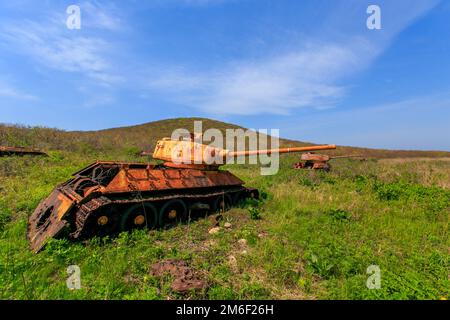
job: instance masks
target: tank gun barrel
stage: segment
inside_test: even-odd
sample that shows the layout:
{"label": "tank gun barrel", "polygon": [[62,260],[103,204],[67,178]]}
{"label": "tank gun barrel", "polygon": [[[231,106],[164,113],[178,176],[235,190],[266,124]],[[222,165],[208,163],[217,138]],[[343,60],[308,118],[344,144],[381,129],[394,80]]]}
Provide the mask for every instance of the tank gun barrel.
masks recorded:
{"label": "tank gun barrel", "polygon": [[44,152],[37,149],[22,147],[14,147],[0,146],[0,156],[7,155],[42,155],[46,156],[47,154]]}
{"label": "tank gun barrel", "polygon": [[361,155],[341,155],[339,156],[331,156],[330,158],[332,159],[347,158],[364,157]]}
{"label": "tank gun barrel", "polygon": [[240,151],[228,151],[226,155],[230,157],[241,156],[246,156],[266,154],[279,153],[279,154],[290,153],[303,152],[310,151],[325,150],[336,149],[336,145],[333,144],[329,145],[320,145],[316,146],[298,147],[294,147],[282,148],[262,150]]}

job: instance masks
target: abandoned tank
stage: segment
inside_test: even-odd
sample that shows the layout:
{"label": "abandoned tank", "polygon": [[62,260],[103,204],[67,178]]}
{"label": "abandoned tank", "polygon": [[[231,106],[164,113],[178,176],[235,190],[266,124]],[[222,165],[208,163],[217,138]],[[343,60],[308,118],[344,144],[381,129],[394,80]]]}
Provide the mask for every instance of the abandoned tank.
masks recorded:
{"label": "abandoned tank", "polygon": [[[29,218],[27,236],[31,249],[35,252],[41,250],[50,238],[86,239],[95,236],[111,235],[137,228],[157,228],[173,225],[187,220],[192,210],[200,209],[211,211],[226,210],[249,197],[258,198],[258,190],[244,186],[244,182],[228,171],[220,169],[215,159],[227,160],[231,157],[275,153],[287,153],[317,150],[334,149],[334,145],[232,152],[198,143],[193,139],[177,141],[166,138],[157,142],[152,158],[165,161],[161,164],[133,163],[98,161],[75,173],[71,179],[55,188],[48,197],[41,202]],[[201,162],[195,157],[202,153]]]}
{"label": "abandoned tank", "polygon": [[48,155],[44,152],[40,150],[32,148],[20,147],[16,147],[0,146],[0,157],[3,156],[12,156],[10,155],[17,156],[22,156],[26,155],[39,156],[39,155],[43,156],[47,156]]}
{"label": "abandoned tank", "polygon": [[333,156],[322,154],[317,154],[313,152],[309,152],[301,155],[300,162],[294,163],[293,166],[294,169],[308,169],[323,170],[328,171],[331,169],[330,160],[336,159],[349,158],[361,158],[361,155],[349,155]]}

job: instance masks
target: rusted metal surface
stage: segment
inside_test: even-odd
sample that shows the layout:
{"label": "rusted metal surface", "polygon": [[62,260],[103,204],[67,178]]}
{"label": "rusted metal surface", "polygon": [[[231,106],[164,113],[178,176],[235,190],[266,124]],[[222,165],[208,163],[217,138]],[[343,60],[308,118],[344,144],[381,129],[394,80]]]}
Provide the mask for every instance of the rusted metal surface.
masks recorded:
{"label": "rusted metal surface", "polygon": [[[208,198],[217,197],[224,193],[235,193],[250,190],[243,187],[244,182],[227,171],[207,171],[191,169],[181,169],[137,163],[97,162],[74,174],[73,178],[55,188],[48,198],[44,199],[35,210],[29,219],[28,228],[28,238],[33,251],[38,252],[45,244],[46,240],[57,236],[67,227],[66,234],[75,239],[84,234],[83,229],[91,213],[95,212],[108,205],[120,205],[122,210],[117,213],[121,215],[127,210],[126,206],[143,202],[156,203],[180,198],[189,204],[198,198]],[[106,199],[100,205],[98,199]]]}
{"label": "rusted metal surface", "polygon": [[281,154],[290,153],[291,153],[320,150],[327,150],[336,149],[336,145],[332,144],[330,145],[309,146],[305,147],[295,147],[285,148],[273,149],[261,150],[241,151],[229,152],[228,151],[227,156],[231,157],[238,156],[242,156],[259,155],[277,153]]}
{"label": "rusted metal surface", "polygon": [[147,166],[146,168],[132,167],[122,164],[118,173],[107,187],[101,189],[103,193],[117,193],[130,192],[134,190],[146,191],[149,190],[170,190],[190,188],[201,188],[219,186],[229,186],[242,185],[243,181],[226,171],[206,171],[194,169],[157,169],[153,166]]}
{"label": "rusted metal surface", "polygon": [[[176,146],[176,141],[166,139],[158,142],[154,155],[155,159],[167,160],[163,165],[155,165],[143,163],[129,163],[106,161],[98,161],[76,172],[71,179],[55,188],[48,198],[44,199],[29,218],[27,235],[32,251],[37,252],[43,248],[48,239],[65,236],[71,239],[80,239],[96,236],[110,235],[135,228],[147,227],[149,228],[169,226],[176,222],[182,222],[186,220],[190,211],[196,208],[208,208],[213,211],[231,207],[246,198],[258,198],[258,190],[245,187],[243,181],[229,172],[219,169],[219,165],[202,164],[178,164],[166,159]],[[317,147],[277,149],[276,151],[282,153],[315,150]],[[269,153],[275,150],[261,150],[262,153]],[[322,149],[336,146],[317,146]]]}
{"label": "rusted metal surface", "polygon": [[224,149],[216,148],[203,144],[197,143],[193,140],[183,140],[179,141],[167,138],[157,142],[152,158],[180,164],[183,163],[196,163],[213,164],[219,161],[218,165],[225,163],[227,159],[243,156],[264,155],[268,155],[273,153],[277,153],[281,154],[299,152],[336,149],[336,145],[325,145],[301,147],[282,148],[272,149],[266,149],[243,151],[231,151]]}
{"label": "rusted metal surface", "polygon": [[22,147],[14,147],[0,146],[0,156],[19,155],[42,155],[46,156],[47,154],[44,152],[37,149],[28,148]]}
{"label": "rusted metal surface", "polygon": [[29,219],[27,236],[33,250],[36,251],[42,247],[47,239],[54,237],[57,237],[67,224],[67,222],[64,218],[66,213],[77,203],[72,199],[64,195],[64,193],[57,187],[50,195],[49,197],[43,200],[35,210],[33,214]]}
{"label": "rusted metal surface", "polygon": [[328,155],[311,153],[306,153],[301,155],[300,160],[305,161],[316,161],[325,162],[330,160],[332,158]]}

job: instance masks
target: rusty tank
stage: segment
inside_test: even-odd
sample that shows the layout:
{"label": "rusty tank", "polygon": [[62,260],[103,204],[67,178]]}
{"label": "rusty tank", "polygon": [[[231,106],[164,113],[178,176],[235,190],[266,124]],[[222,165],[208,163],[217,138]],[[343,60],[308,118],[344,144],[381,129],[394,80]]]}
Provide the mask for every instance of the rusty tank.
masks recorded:
{"label": "rusty tank", "polygon": [[359,155],[351,155],[333,156],[322,154],[317,154],[312,152],[308,152],[301,155],[300,162],[294,163],[293,166],[294,169],[310,169],[330,171],[331,167],[329,161],[333,159],[345,158],[362,157]]}
{"label": "rusty tank", "polygon": [[[154,159],[164,161],[159,164],[98,161],[73,174],[71,179],[57,186],[46,199],[41,202],[29,218],[27,236],[31,249],[35,252],[40,251],[49,239],[65,237],[76,240],[99,236],[113,235],[120,232],[140,228],[159,228],[173,225],[188,220],[191,212],[196,210],[217,211],[224,211],[248,198],[259,198],[258,190],[244,186],[244,182],[228,171],[221,170],[217,158],[225,160],[232,157],[262,154],[300,152],[315,150],[334,149],[335,145],[230,152],[229,150],[215,148],[195,142],[194,139],[176,140],[166,138],[157,142],[153,155]],[[200,153],[204,156],[198,161],[197,157]]]}
{"label": "rusty tank", "polygon": [[44,152],[40,150],[31,148],[21,147],[16,147],[0,146],[0,156],[21,155],[39,155],[46,156],[48,155]]}

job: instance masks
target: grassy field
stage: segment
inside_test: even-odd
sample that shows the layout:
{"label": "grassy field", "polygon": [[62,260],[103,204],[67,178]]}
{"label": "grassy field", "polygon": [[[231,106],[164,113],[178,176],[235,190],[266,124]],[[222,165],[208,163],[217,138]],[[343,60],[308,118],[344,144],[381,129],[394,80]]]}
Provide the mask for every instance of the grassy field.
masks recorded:
{"label": "grassy field", "polygon": [[[71,173],[92,161],[78,155],[64,152],[52,152],[49,158],[0,158],[1,197],[0,202],[0,297],[4,299],[61,299],[82,298],[105,299],[162,299],[187,297],[174,294],[169,289],[170,279],[154,279],[149,273],[151,264],[166,258],[181,258],[202,272],[210,285],[206,291],[187,294],[192,298],[226,298],[251,299],[255,298],[310,299],[322,298],[363,299],[379,298],[398,299],[436,299],[449,296],[448,267],[448,233],[450,162],[445,160],[421,161],[375,161],[337,160],[331,173],[291,170],[288,165],[296,158],[283,156],[281,170],[277,176],[262,177],[256,168],[231,166],[230,170],[267,194],[267,199],[257,206],[253,204],[226,212],[223,222],[231,222],[232,228],[210,236],[211,219],[203,219],[165,231],[125,233],[114,239],[94,239],[86,243],[69,243],[63,240],[54,241],[40,254],[34,255],[28,249],[25,237],[27,217],[56,184],[67,179]],[[66,288],[66,267],[75,263],[81,267],[82,290],[71,291]],[[379,290],[366,289],[366,268],[372,264],[380,265],[383,284]],[[248,241],[244,246],[239,243],[240,238]]]}
{"label": "grassy field", "polygon": [[[27,219],[40,201],[48,195],[55,185],[68,179],[72,173],[97,159],[143,160],[134,156],[133,144],[113,151],[91,153],[63,148],[49,152],[49,157],[0,157],[0,299],[270,299],[436,299],[449,298],[449,247],[448,222],[450,210],[450,158],[405,158],[370,160],[344,159],[334,160],[331,173],[296,170],[289,168],[298,158],[292,155],[281,157],[281,171],[275,176],[260,176],[258,167],[230,165],[226,168],[263,193],[265,200],[228,211],[220,223],[231,222],[231,229],[222,228],[216,235],[207,233],[213,227],[212,216],[167,230],[126,232],[114,239],[93,239],[83,243],[54,240],[37,256],[29,251],[25,235]],[[169,258],[183,259],[208,282],[207,289],[179,295],[170,289],[171,277],[155,278],[149,272],[154,263]],[[66,286],[67,266],[80,265],[82,289],[70,291]],[[366,286],[369,265],[379,265],[381,272],[381,289],[369,290]]]}

